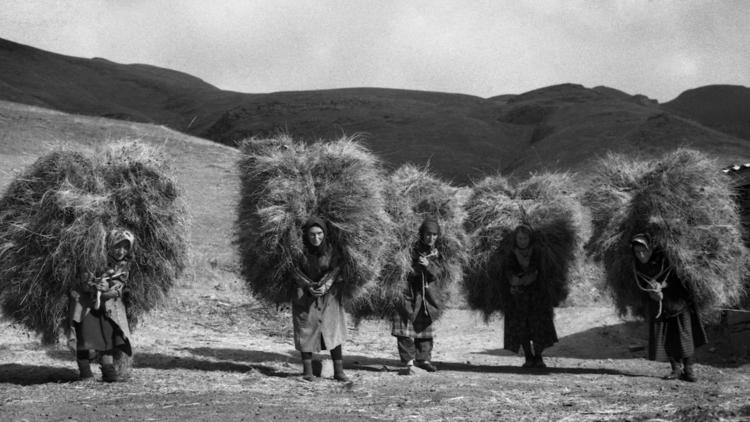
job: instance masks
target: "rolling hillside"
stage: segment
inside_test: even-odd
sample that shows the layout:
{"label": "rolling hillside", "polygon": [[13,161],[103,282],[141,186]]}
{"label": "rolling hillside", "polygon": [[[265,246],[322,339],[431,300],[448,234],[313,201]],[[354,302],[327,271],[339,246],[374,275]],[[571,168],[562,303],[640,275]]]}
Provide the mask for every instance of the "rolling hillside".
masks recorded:
{"label": "rolling hillside", "polygon": [[706,126],[750,141],[750,88],[742,86],[728,85],[712,85],[686,91],[670,102],[663,104],[664,109],[696,121]]}
{"label": "rolling hillside", "polygon": [[[633,95],[608,87],[587,88],[573,84],[552,86],[517,95],[509,94],[486,98],[457,94],[375,88],[361,88],[258,94],[245,94],[221,90],[199,79],[183,73],[141,64],[118,64],[102,59],[85,59],[59,55],[0,39],[0,99],[81,114],[160,124],[176,130],[231,146],[238,140],[253,136],[269,136],[281,131],[309,140],[357,133],[391,168],[406,162],[427,164],[440,175],[457,183],[465,183],[496,171],[522,176],[528,172],[548,169],[585,171],[592,160],[611,149],[648,155],[678,146],[691,146],[720,156],[727,164],[750,159],[750,141],[715,130],[729,127],[714,124],[683,111],[676,113],[676,103],[662,106],[642,95]],[[700,109],[700,100],[691,104],[690,110]]]}

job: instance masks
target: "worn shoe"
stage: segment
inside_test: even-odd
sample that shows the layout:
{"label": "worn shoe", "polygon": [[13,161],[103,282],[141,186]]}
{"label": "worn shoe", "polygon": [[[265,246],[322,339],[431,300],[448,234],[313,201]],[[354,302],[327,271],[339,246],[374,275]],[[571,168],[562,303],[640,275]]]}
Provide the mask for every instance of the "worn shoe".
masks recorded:
{"label": "worn shoe", "polygon": [[105,382],[116,382],[119,380],[118,375],[115,368],[113,364],[101,364],[102,380]]}
{"label": "worn shoe", "polygon": [[349,382],[350,380],[346,375],[344,372],[343,364],[343,360],[335,360],[333,361],[334,371],[334,379],[340,382]]}
{"label": "worn shoe", "polygon": [[685,365],[684,370],[680,379],[684,381],[691,382],[695,382],[697,381],[697,377],[695,375],[692,365]]}
{"label": "worn shoe", "polygon": [[543,369],[547,368],[547,366],[544,362],[542,356],[535,356],[534,360],[533,361],[533,367],[537,369]]}
{"label": "worn shoe", "polygon": [[436,372],[437,368],[428,361],[415,361],[415,366],[416,366],[428,372]]}
{"label": "worn shoe", "polygon": [[93,374],[90,365],[90,361],[87,359],[77,359],[77,363],[79,371],[79,379],[84,380],[93,379]]}
{"label": "worn shoe", "polygon": [[304,359],[302,360],[303,366],[303,370],[302,379],[306,381],[314,381],[315,379],[313,372],[312,365],[312,360],[310,359]]}
{"label": "worn shoe", "polygon": [[662,377],[662,379],[667,380],[673,380],[681,378],[682,374],[682,365],[678,362],[674,360],[670,360],[671,369],[670,373]]}

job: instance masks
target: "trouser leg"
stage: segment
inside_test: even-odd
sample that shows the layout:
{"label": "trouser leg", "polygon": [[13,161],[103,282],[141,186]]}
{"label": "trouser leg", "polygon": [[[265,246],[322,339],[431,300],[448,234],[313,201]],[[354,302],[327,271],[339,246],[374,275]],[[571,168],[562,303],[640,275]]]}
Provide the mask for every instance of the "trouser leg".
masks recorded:
{"label": "trouser leg", "polygon": [[416,347],[413,339],[409,337],[401,336],[397,336],[397,343],[399,355],[402,363],[407,364],[414,361],[416,354]]}
{"label": "trouser leg", "polygon": [[78,366],[80,379],[89,379],[93,377],[90,365],[90,350],[77,350],[76,356],[77,366]]}
{"label": "trouser leg", "polygon": [[303,367],[303,379],[310,381],[314,380],[312,365],[312,352],[301,352],[301,356]]}

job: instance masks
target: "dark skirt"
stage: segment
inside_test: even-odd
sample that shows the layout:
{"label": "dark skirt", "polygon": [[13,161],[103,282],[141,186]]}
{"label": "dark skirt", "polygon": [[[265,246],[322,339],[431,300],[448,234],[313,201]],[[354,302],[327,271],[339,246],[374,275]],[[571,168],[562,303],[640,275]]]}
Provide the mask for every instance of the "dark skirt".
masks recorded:
{"label": "dark skirt", "polygon": [[687,310],[675,316],[662,319],[654,319],[650,320],[648,358],[652,360],[661,361],[677,360],[692,357],[697,347],[707,343],[707,338],[705,329],[697,313]]}
{"label": "dark skirt", "polygon": [[541,296],[532,291],[527,291],[514,296],[513,305],[504,316],[504,349],[517,353],[523,343],[533,342],[535,350],[545,349],[559,341],[554,324],[554,308]]}
{"label": "dark skirt", "polygon": [[129,345],[119,327],[111,319],[107,318],[101,310],[92,310],[85,315],[81,322],[75,324],[78,350],[85,350],[108,351],[117,348],[131,354]]}

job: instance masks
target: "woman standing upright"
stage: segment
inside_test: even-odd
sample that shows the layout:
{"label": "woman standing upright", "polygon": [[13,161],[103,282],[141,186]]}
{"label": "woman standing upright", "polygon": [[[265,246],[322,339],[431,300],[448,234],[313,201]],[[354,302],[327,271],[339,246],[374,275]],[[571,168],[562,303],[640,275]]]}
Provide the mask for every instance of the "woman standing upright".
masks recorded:
{"label": "woman standing upright", "polygon": [[504,348],[515,353],[523,348],[525,359],[524,368],[546,368],[542,355],[543,350],[551,346],[558,341],[554,323],[554,307],[544,280],[539,278],[539,251],[536,246],[532,228],[525,224],[520,224],[513,233],[514,244],[511,252],[505,262],[502,279],[504,292],[503,297],[508,298],[504,320]]}
{"label": "woman standing upright", "polygon": [[443,306],[444,299],[440,289],[430,288],[431,284],[440,280],[443,275],[440,263],[442,259],[436,247],[436,243],[440,235],[440,227],[437,221],[427,217],[422,223],[419,229],[419,238],[412,251],[412,271],[407,281],[407,287],[404,293],[404,310],[394,315],[393,322],[392,335],[397,337],[397,345],[401,361],[405,366],[403,374],[412,374],[412,366],[414,365],[429,372],[436,372],[436,368],[431,362],[434,334],[432,324],[434,315],[440,311]]}
{"label": "woman standing upright", "polygon": [[680,379],[690,382],[697,381],[693,368],[693,357],[695,348],[706,343],[706,333],[692,300],[692,296],[686,286],[677,276],[674,270],[662,252],[653,248],[649,234],[642,233],[634,236],[631,241],[632,250],[635,257],[635,281],[640,289],[648,292],[649,326],[649,339],[648,356],[649,360],[670,361],[671,371],[664,379]]}
{"label": "woman standing upright", "polygon": [[304,251],[303,258],[293,272],[295,284],[292,295],[292,310],[294,330],[295,348],[301,352],[303,367],[303,379],[313,381],[312,354],[322,350],[330,350],[334,368],[334,379],[345,382],[349,380],[343,369],[342,345],[346,336],[345,312],[342,302],[342,296],[337,284],[340,280],[339,254],[329,240],[326,222],[317,217],[312,217],[303,225],[303,237]]}

